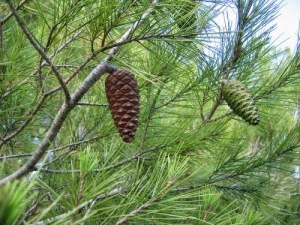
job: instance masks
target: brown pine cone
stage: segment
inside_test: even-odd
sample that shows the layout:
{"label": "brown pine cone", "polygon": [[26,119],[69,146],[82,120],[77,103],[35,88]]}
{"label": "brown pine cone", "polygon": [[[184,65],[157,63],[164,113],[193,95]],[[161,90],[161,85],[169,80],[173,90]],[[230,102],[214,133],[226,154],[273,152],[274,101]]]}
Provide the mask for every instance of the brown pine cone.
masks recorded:
{"label": "brown pine cone", "polygon": [[118,129],[120,135],[125,142],[131,142],[134,140],[135,132],[137,129],[138,124],[139,104],[139,90],[134,75],[129,72],[125,70],[117,70],[108,76],[105,83],[107,99],[109,104],[109,108],[112,114],[115,124]]}

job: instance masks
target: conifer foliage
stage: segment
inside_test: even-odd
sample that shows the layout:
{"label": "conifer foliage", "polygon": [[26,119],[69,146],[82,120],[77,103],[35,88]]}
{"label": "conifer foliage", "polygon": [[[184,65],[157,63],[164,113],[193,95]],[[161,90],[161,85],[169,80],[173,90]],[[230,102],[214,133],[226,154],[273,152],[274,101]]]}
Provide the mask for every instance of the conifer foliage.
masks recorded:
{"label": "conifer foliage", "polygon": [[300,45],[293,51],[287,51],[273,44],[271,36],[274,29],[273,22],[280,9],[280,0],[119,0],[5,0],[0,3],[0,224],[62,225],[69,224],[87,225],[110,224],[216,224],[220,225],[235,224],[299,224],[299,176],[300,156],[299,121]]}

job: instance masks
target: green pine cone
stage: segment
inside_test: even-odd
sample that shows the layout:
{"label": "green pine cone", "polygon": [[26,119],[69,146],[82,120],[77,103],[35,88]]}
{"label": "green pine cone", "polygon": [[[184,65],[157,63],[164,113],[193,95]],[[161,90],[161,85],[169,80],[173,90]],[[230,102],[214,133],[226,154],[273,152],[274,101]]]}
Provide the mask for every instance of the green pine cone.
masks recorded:
{"label": "green pine cone", "polygon": [[236,114],[241,117],[247,122],[251,125],[256,125],[259,123],[260,119],[257,108],[254,101],[251,96],[247,89],[241,82],[234,80],[226,80],[225,82],[224,80],[223,96],[228,105],[233,111]]}

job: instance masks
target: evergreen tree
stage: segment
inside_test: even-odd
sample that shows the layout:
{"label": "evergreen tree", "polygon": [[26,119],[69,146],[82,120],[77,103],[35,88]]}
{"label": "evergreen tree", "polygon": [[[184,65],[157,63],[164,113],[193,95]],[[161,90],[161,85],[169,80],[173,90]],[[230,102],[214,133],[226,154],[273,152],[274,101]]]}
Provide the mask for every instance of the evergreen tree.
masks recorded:
{"label": "evergreen tree", "polygon": [[221,0],[215,1],[193,0],[118,0],[47,0],[7,0],[0,2],[0,159],[0,224],[184,224],[299,224],[299,179],[294,173],[295,166],[299,166],[300,132],[299,113],[300,55],[299,45],[293,53],[281,49],[270,40],[271,34],[275,27],[272,23],[280,8],[280,2],[271,0]]}

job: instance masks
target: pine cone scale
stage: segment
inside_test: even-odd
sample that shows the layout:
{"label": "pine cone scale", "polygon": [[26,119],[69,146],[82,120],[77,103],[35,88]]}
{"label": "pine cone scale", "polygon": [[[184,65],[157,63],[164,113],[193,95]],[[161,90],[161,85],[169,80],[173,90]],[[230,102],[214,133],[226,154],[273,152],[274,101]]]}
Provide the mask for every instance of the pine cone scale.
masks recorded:
{"label": "pine cone scale", "polygon": [[224,81],[224,85],[223,94],[224,98],[228,105],[233,111],[233,112],[241,117],[247,122],[252,125],[256,125],[258,124],[260,120],[257,108],[256,107],[255,103],[246,87],[241,83],[238,81],[232,80],[228,80],[230,81]]}
{"label": "pine cone scale", "polygon": [[117,70],[108,76],[105,83],[106,89],[106,93],[111,113],[114,120],[114,123],[118,130],[120,135],[125,142],[130,142],[134,140],[135,132],[137,129],[138,124],[139,104],[139,92],[137,84],[134,75],[127,71],[123,70]]}

